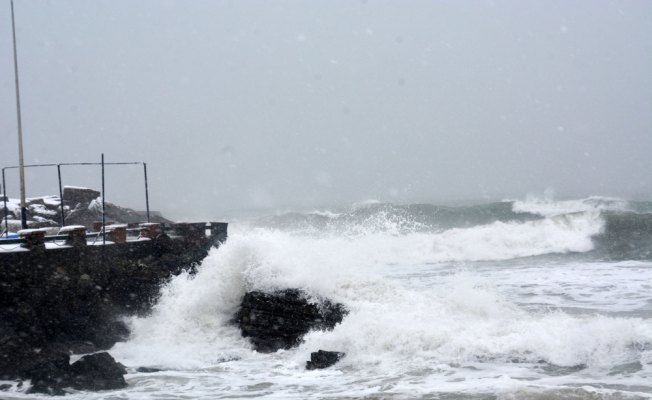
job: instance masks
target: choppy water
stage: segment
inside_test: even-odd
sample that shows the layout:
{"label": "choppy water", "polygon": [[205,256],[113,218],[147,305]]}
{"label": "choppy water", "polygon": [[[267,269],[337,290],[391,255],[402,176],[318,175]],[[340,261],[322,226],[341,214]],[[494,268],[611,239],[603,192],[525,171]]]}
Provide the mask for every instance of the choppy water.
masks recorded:
{"label": "choppy water", "polygon": [[[532,199],[463,207],[423,205],[360,204],[349,209],[273,215],[251,223],[231,226],[229,241],[206,258],[195,277],[179,276],[166,288],[151,317],[130,320],[134,331],[130,341],[116,345],[110,352],[130,369],[128,389],[110,392],[73,394],[70,398],[107,399],[265,398],[476,399],[597,399],[652,398],[652,203],[602,198],[558,202]],[[258,355],[230,322],[246,290],[270,290],[300,286],[315,297],[326,297],[345,304],[351,312],[332,332],[311,332],[297,349]],[[325,370],[305,371],[310,352],[320,349],[342,351],[348,354],[338,365]],[[152,374],[134,373],[139,365],[166,369]],[[22,393],[8,393],[19,399]]]}

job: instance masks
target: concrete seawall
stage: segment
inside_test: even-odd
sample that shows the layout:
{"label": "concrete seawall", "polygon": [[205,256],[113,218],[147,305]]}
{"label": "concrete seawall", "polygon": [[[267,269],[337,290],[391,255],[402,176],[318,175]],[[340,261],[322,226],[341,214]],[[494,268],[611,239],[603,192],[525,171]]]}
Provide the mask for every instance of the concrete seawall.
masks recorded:
{"label": "concrete seawall", "polygon": [[201,235],[177,235],[173,228],[170,235],[163,233],[154,238],[102,245],[62,246],[19,251],[0,252],[0,379],[26,378],[22,366],[36,350],[41,356],[49,352],[83,353],[110,348],[117,340],[124,340],[128,334],[127,328],[120,320],[122,316],[147,313],[155,301],[161,286],[172,276],[186,270],[192,270],[207,254],[210,249],[227,239],[227,224],[211,224],[211,236]]}

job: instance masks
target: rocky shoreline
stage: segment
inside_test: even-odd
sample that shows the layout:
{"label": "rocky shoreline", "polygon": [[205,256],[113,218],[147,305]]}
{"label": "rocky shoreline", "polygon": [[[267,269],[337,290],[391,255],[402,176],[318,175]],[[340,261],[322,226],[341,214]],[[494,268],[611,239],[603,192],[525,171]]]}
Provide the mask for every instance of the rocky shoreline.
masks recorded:
{"label": "rocky shoreline", "polygon": [[[181,224],[168,235],[164,232],[150,239],[99,246],[92,245],[31,248],[25,251],[3,252],[0,257],[0,380],[31,383],[26,393],[65,394],[68,388],[79,390],[105,390],[126,387],[124,376],[126,369],[105,352],[117,342],[128,339],[129,330],[123,319],[131,315],[146,315],[157,300],[161,286],[183,271],[194,272],[194,267],[207,255],[209,248],[226,240],[226,224],[210,239],[206,238],[203,225],[196,233],[186,224]],[[258,352],[273,352],[300,344],[304,335],[311,330],[331,330],[349,313],[344,305],[325,299],[312,298],[299,289],[292,288],[268,293],[253,291],[245,294],[234,321]],[[66,203],[78,213],[75,222],[91,225],[96,216],[92,204],[96,192],[84,189]],[[312,354],[306,369],[325,368],[339,361],[345,355],[341,352],[320,350]],[[135,217],[133,213],[121,213],[122,208],[114,206],[112,220],[123,222]],[[74,363],[70,364],[70,356],[77,354],[87,354]],[[68,214],[72,219],[76,215],[68,209]],[[152,372],[146,368],[140,372]]]}
{"label": "rocky shoreline", "polygon": [[[156,301],[160,289],[169,279],[185,270],[192,270],[207,255],[210,248],[226,240],[226,224],[211,224],[211,235],[206,237],[206,224],[173,224],[146,240],[133,240],[101,246],[83,243],[79,245],[62,244],[21,248],[19,244],[7,251],[4,247],[0,253],[0,380],[16,381],[31,380],[30,393],[66,394],[64,388],[71,387],[80,390],[99,390],[123,387],[125,370],[107,354],[99,352],[128,337],[129,331],[123,320],[127,315],[145,315]],[[97,217],[92,206],[94,192],[77,201],[71,210],[76,210],[79,218],[75,222],[90,225]],[[136,217],[134,212],[115,206],[111,218],[116,222],[127,222]],[[70,364],[70,355],[95,353]]]}

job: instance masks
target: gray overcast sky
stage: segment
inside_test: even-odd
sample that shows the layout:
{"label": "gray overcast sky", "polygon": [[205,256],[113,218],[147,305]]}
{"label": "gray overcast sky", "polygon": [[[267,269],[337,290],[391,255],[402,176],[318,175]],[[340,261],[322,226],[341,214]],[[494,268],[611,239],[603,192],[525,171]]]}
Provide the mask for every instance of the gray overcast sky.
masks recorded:
{"label": "gray overcast sky", "polygon": [[[232,209],[342,204],[371,199],[396,202],[435,202],[524,196],[551,188],[560,196],[605,195],[652,198],[652,2],[648,1],[260,1],[159,1],[15,0],[26,162],[98,161],[103,151],[109,161],[144,160],[149,165],[152,207],[179,218],[211,217]],[[9,0],[0,0],[0,165],[17,164],[17,147]],[[140,168],[109,171],[107,200],[140,208]],[[29,172],[28,197],[56,192],[55,171]],[[85,174],[70,169],[64,172],[65,184],[99,187],[99,173]],[[17,190],[15,173],[9,183]]]}

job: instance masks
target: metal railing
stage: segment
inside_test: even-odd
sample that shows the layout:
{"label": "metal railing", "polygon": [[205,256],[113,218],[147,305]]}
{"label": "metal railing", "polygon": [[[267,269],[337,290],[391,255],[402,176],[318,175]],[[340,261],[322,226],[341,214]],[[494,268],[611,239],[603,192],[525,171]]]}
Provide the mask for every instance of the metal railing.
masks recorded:
{"label": "metal railing", "polygon": [[[142,239],[157,240],[163,236],[169,239],[178,240],[178,239],[201,244],[202,242],[216,244],[222,243],[226,239],[227,223],[219,222],[201,222],[197,223],[181,223],[141,224],[137,227],[130,227],[124,228],[126,235],[122,239],[110,238],[113,244],[138,242]],[[60,247],[77,247],[87,245],[93,245],[113,229],[102,226],[98,231],[89,232],[84,230],[81,234],[73,231],[51,235],[45,233],[38,235],[38,239],[28,237],[30,234],[16,238],[0,238],[0,256],[17,251],[31,250],[33,248],[39,249],[47,243],[53,243]],[[84,239],[83,245],[76,241],[80,238]],[[8,245],[15,245],[15,247],[5,247]],[[34,244],[36,239],[39,244]],[[107,245],[105,240],[102,245]]]}
{"label": "metal railing", "polygon": [[[24,168],[49,167],[57,167],[58,179],[58,184],[60,199],[60,215],[61,227],[65,226],[65,216],[62,181],[61,166],[101,166],[102,183],[102,189],[101,193],[102,201],[102,223],[105,224],[105,206],[104,202],[105,196],[105,187],[104,170],[106,165],[143,165],[146,213],[147,222],[150,222],[150,214],[148,188],[147,165],[145,162],[104,162],[104,155],[102,153],[101,162],[91,162],[36,164],[24,165]],[[4,190],[3,196],[4,210],[5,230],[4,234],[8,237],[9,230],[8,223],[8,217],[6,176],[5,171],[7,170],[20,168],[20,166],[10,166],[2,168],[2,187]]]}

